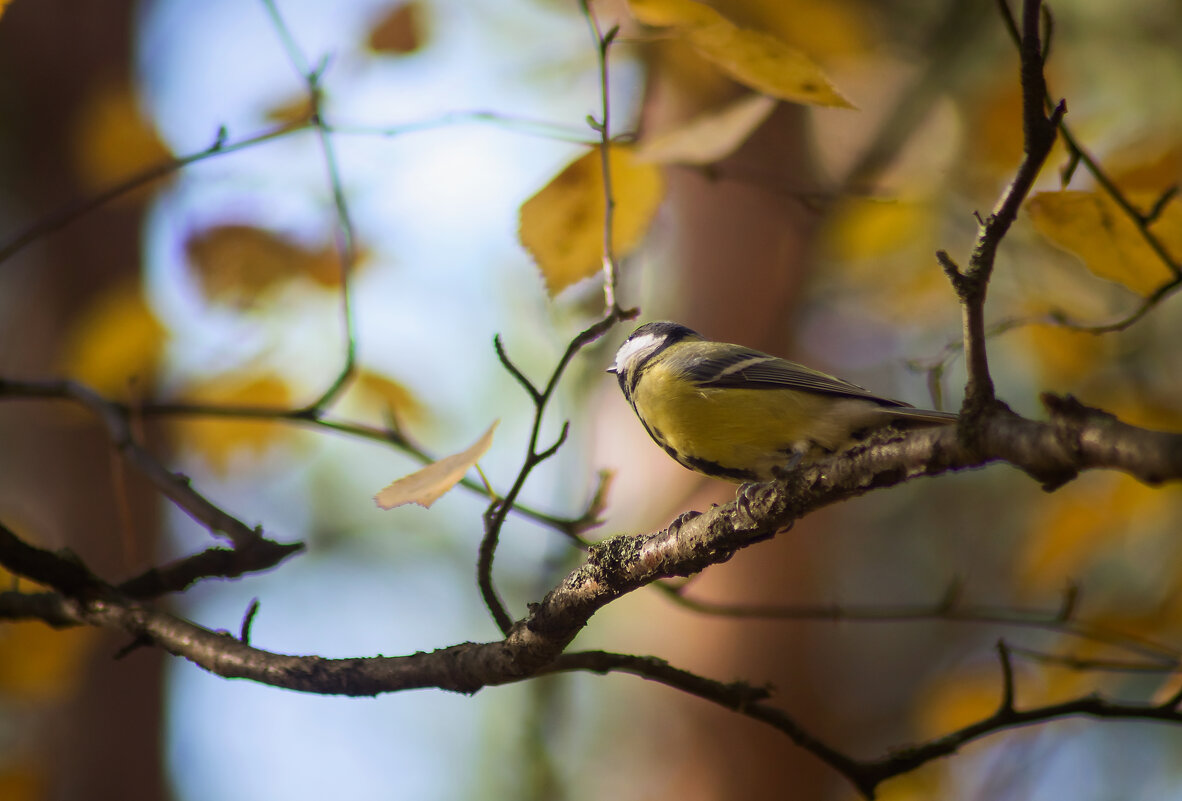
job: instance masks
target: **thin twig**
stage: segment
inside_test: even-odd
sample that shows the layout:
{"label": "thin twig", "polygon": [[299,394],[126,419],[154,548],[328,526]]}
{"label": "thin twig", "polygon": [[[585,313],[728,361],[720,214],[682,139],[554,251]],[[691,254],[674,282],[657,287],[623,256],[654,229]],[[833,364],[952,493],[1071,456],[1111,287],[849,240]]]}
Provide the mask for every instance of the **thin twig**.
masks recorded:
{"label": "thin twig", "polygon": [[565,125],[547,120],[516,115],[490,110],[459,110],[440,113],[437,117],[388,126],[374,125],[357,125],[321,122],[323,129],[330,134],[337,135],[394,137],[468,123],[482,123],[493,124],[506,130],[516,131],[528,136],[534,136],[553,141],[562,141],[590,146],[599,144],[599,137],[588,137],[584,128]]}
{"label": "thin twig", "polygon": [[505,496],[492,502],[484,513],[484,533],[479,548],[477,567],[478,584],[487,607],[501,631],[507,633],[513,622],[495,588],[492,576],[492,566],[501,531],[508,513],[514,504],[532,470],[555,453],[565,438],[568,424],[563,427],[562,433],[554,444],[541,452],[537,448],[545,411],[568,365],[582,348],[601,337],[627,313],[615,308],[603,318],[573,338],[552,372],[544,389],[540,392],[509,360],[498,337],[494,340],[498,355],[506,369],[518,379],[526,389],[534,405],[534,417],[525,458],[512,486]]}
{"label": "thin twig", "polygon": [[[133,412],[142,417],[202,417],[263,420],[321,428],[365,440],[391,445],[422,464],[429,464],[437,459],[411,441],[404,433],[393,427],[384,427],[314,415],[306,408],[296,408],[261,406],[215,405],[179,402],[148,402],[136,404]],[[20,381],[0,378],[0,399],[28,399],[61,400],[82,403],[62,381]],[[594,514],[590,508],[575,518],[561,517],[539,511],[526,505],[516,504],[512,511],[541,525],[551,528],[580,543],[578,535],[592,526]],[[120,415],[129,416],[134,409],[130,405],[109,399],[102,400]],[[488,494],[479,482],[466,478],[459,483],[466,489],[481,495]]]}
{"label": "thin twig", "polygon": [[1170,674],[1182,671],[1182,661],[1175,659],[1169,660],[1161,659],[1135,660],[1087,657],[1070,654],[1056,654],[1018,646],[1009,646],[1009,654],[1020,656],[1035,662],[1055,665],[1078,671],[1141,674]]}
{"label": "thin twig", "polygon": [[260,602],[257,597],[252,599],[244,615],[240,629],[239,640],[245,644],[249,644],[252,626],[255,618],[260,607]]}
{"label": "thin twig", "polygon": [[338,397],[355,374],[357,345],[351,299],[350,278],[357,259],[356,238],[331,137],[324,117],[321,81],[328,60],[323,60],[313,69],[273,0],[262,0],[272,24],[278,35],[292,67],[304,82],[311,110],[310,119],[317,134],[337,219],[336,244],[340,266],[340,302],[345,354],[341,368],[327,389],[308,408],[309,413],[318,415]]}
{"label": "thin twig", "polygon": [[194,153],[168,160],[144,169],[103,191],[65,207],[22,230],[0,245],[0,264],[38,240],[65,227],[76,220],[116,199],[134,191],[154,181],[172,174],[188,166],[213,157],[228,154],[307,129],[310,125],[309,121],[301,120],[284,124],[236,141],[228,141],[226,132],[223,128],[208,147]]}
{"label": "thin twig", "polygon": [[612,145],[611,122],[609,55],[610,48],[619,30],[619,26],[613,26],[606,33],[602,32],[589,0],[578,0],[581,10],[586,19],[595,42],[599,73],[600,95],[601,100],[600,119],[588,118],[592,129],[599,134],[599,146],[604,196],[603,260],[605,313],[612,316],[619,308],[617,295],[619,272],[613,244],[614,216],[616,201],[613,188],[611,165],[611,149]]}
{"label": "thin twig", "polygon": [[1002,194],[994,210],[980,225],[977,242],[966,270],[962,271],[945,251],[938,251],[937,257],[957,293],[962,309],[966,363],[968,374],[965,403],[965,423],[995,405],[994,389],[988,365],[987,340],[984,306],[998,247],[1010,228],[1053,146],[1058,125],[1066,111],[1065,103],[1060,102],[1048,118],[1043,110],[1047,91],[1044,77],[1039,27],[1041,1],[1024,0],[1020,49],[1020,70],[1023,105],[1024,156],[1014,179]]}
{"label": "thin twig", "polygon": [[170,472],[146,449],[137,443],[131,435],[128,408],[108,401],[86,386],[70,381],[55,381],[32,385],[0,380],[0,396],[53,397],[73,400],[88,409],[106,429],[108,439],[121,455],[135,465],[157,490],[212,533],[226,537],[237,547],[248,547],[262,537],[260,530],[249,527],[211,502],[193,488],[187,477]]}
{"label": "thin twig", "polygon": [[1002,693],[999,705],[999,713],[1012,713],[1014,709],[1014,699],[1015,695],[1013,667],[1009,648],[1004,639],[999,639],[996,645],[1002,676]]}
{"label": "thin twig", "polygon": [[825,604],[771,605],[711,602],[686,596],[685,588],[658,582],[655,587],[679,605],[698,613],[730,618],[758,620],[804,620],[861,623],[915,623],[940,621],[1044,630],[1107,645],[1163,662],[1182,661],[1182,651],[1162,643],[1073,618],[1075,592],[1068,588],[1059,607],[1053,610],[967,605],[960,602],[955,586],[940,601],[930,604]]}
{"label": "thin twig", "polygon": [[[1151,223],[1159,217],[1167,203],[1173,199],[1177,190],[1176,186],[1166,188],[1148,212],[1143,212],[1135,206],[1093,157],[1081,144],[1065,120],[1061,116],[1057,123],[1058,131],[1068,149],[1070,162],[1066,181],[1077,164],[1082,163],[1098,184],[1132,221],[1143,239],[1158,258],[1174,275],[1176,279],[1159,287],[1150,306],[1154,305],[1182,284],[1182,264],[1170,253],[1161,240],[1150,228]],[[1006,0],[998,0],[998,6],[1011,38],[1022,49],[1022,38]],[[1099,333],[1121,330],[1142,317],[1145,312],[1141,311],[1126,323],[1118,323],[1107,326],[1080,327],[1076,329]],[[1041,102],[1050,110],[1055,104],[1043,81],[1044,92]],[[1049,13],[1043,18],[1047,30],[1046,37],[1049,45],[1052,18]]]}

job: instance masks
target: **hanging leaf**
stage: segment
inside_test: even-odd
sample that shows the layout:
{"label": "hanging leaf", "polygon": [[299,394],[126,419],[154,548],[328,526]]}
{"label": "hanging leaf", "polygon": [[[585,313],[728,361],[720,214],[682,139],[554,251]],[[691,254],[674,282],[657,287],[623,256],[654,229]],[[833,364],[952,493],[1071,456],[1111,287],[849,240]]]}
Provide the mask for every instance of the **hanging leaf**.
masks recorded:
{"label": "hanging leaf", "polygon": [[848,108],[854,107],[832,85],[819,66],[801,51],[768,33],[739,27],[710,7],[692,0],[630,0],[631,11],[639,21],[651,26],[672,28],[673,33],[737,82],[770,96],[795,103]]}
{"label": "hanging leaf", "polygon": [[644,161],[701,165],[715,162],[731,154],[768,118],[777,104],[776,99],[760,94],[750,94],[724,106],[690,120],[687,124],[641,143],[636,152],[637,160]]}
{"label": "hanging leaf", "polygon": [[[1036,229],[1058,247],[1079,257],[1090,272],[1100,277],[1120,284],[1140,295],[1147,296],[1174,278],[1173,273],[1153,250],[1127,214],[1106,194],[1080,191],[1038,192],[1026,204]],[[1175,261],[1182,257],[1182,204],[1174,202],[1167,204],[1160,217],[1149,227]],[[1156,198],[1148,194],[1130,193],[1129,200],[1139,208],[1148,208]]]}
{"label": "hanging leaf", "polygon": [[463,451],[443,458],[409,475],[395,481],[376,494],[374,499],[378,506],[385,510],[412,503],[428,508],[440,497],[456,485],[477,462],[490,447],[498,420],[494,422],[487,431],[471,446]]}
{"label": "hanging leaf", "polygon": [[[570,285],[598,273],[602,266],[605,210],[604,180],[600,150],[594,148],[567,167],[520,207],[519,238],[541,269],[549,294],[553,297]],[[647,231],[663,197],[663,180],[658,166],[638,162],[631,147],[613,144],[609,152],[613,196],[616,202],[613,217],[612,242],[616,257],[622,257],[638,245]]]}

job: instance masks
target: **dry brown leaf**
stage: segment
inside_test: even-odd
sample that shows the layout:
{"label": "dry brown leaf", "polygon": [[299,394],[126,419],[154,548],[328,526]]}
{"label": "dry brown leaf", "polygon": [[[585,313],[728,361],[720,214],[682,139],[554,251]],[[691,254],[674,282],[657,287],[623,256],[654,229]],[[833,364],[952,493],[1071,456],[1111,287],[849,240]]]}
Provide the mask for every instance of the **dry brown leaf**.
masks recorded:
{"label": "dry brown leaf", "polygon": [[327,244],[320,248],[308,248],[271,231],[243,224],[225,224],[190,233],[185,242],[185,251],[209,300],[245,307],[252,305],[265,290],[293,278],[303,277],[323,286],[336,286],[340,280],[339,258],[333,247]]}
{"label": "dry brown leaf", "polygon": [[315,109],[311,99],[306,91],[270,107],[265,113],[268,120],[284,124],[295,124],[308,120]]}
{"label": "dry brown leaf", "polygon": [[393,482],[375,495],[374,500],[379,507],[386,510],[412,503],[428,508],[440,497],[457,484],[485,453],[490,446],[498,421],[494,421],[487,431],[471,446],[463,451],[443,458],[413,473]]}
{"label": "dry brown leaf", "polygon": [[368,37],[368,45],[371,50],[382,53],[404,54],[413,52],[422,46],[423,38],[423,8],[419,2],[406,2],[395,6],[375,24]]}

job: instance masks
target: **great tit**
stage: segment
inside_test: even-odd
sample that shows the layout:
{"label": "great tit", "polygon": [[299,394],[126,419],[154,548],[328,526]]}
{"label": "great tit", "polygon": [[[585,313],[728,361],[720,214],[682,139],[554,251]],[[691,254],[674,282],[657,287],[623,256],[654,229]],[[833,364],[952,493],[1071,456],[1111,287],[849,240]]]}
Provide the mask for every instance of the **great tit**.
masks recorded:
{"label": "great tit", "polygon": [[777,472],[848,446],[869,431],[894,423],[906,425],[949,425],[958,420],[954,413],[917,409],[905,403],[877,396],[865,389],[819,371],[742,346],[710,341],[683,325],[666,321],[643,324],[622,343],[608,372],[616,373],[622,392],[652,439],[680,464],[699,473],[736,482],[772,480]]}

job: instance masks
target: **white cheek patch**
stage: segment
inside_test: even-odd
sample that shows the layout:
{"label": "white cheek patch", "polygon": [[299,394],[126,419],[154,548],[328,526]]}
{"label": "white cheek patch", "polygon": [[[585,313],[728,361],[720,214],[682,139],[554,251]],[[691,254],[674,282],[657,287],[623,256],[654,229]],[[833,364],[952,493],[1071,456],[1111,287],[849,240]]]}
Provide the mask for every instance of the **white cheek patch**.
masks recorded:
{"label": "white cheek patch", "polygon": [[615,359],[614,368],[619,372],[626,371],[628,367],[658,349],[664,343],[665,338],[646,333],[640,336],[628,339],[621,346],[617,352]]}

